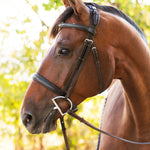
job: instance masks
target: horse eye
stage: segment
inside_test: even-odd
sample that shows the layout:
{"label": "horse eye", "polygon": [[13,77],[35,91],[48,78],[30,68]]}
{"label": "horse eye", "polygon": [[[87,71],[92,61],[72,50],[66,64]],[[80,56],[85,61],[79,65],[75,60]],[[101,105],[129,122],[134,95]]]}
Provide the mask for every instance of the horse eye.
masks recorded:
{"label": "horse eye", "polygon": [[70,54],[70,50],[68,49],[63,48],[59,50],[58,53],[59,56],[68,56]]}

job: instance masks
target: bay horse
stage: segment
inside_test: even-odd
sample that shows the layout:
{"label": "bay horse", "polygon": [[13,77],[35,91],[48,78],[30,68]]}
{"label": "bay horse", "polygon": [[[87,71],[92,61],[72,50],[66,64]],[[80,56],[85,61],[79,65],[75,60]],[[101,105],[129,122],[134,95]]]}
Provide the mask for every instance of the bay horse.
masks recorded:
{"label": "bay horse", "polygon": [[[45,133],[55,130],[57,126],[57,119],[60,118],[68,112],[68,110],[72,111],[76,110],[76,106],[80,104],[84,99],[95,95],[107,89],[111,83],[113,79],[118,79],[110,90],[104,114],[102,129],[107,132],[123,138],[139,142],[146,142],[150,141],[150,100],[150,80],[149,76],[150,72],[150,52],[144,35],[135,23],[126,15],[117,9],[109,6],[99,6],[93,3],[85,5],[81,0],[62,0],[66,8],[65,10],[57,19],[51,31],[50,37],[55,38],[55,40],[52,46],[37,72],[33,77],[33,80],[30,84],[25,95],[21,110],[21,118],[28,131],[34,134]],[[104,150],[116,150],[117,148],[121,150],[150,150],[150,145],[136,145],[118,140],[102,134],[100,147],[97,149]]]}

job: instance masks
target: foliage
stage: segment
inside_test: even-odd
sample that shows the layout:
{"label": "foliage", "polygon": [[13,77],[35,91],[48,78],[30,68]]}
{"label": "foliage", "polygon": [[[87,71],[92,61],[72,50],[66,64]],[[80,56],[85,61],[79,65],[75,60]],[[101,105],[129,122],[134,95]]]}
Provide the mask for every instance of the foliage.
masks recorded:
{"label": "foliage", "polygon": [[[20,122],[20,118],[19,114],[22,101],[23,97],[31,79],[31,75],[36,71],[47,51],[50,46],[48,42],[47,36],[48,30],[47,26],[42,17],[40,17],[40,10],[42,7],[46,13],[54,8],[56,9],[60,6],[62,6],[62,2],[59,0],[50,0],[46,3],[36,4],[31,4],[26,0],[26,5],[30,5],[35,17],[27,16],[19,22],[23,26],[20,29],[19,25],[14,27],[14,24],[18,23],[18,17],[11,17],[4,21],[0,21],[0,31],[4,38],[0,42],[1,46],[0,49],[1,49],[0,53],[1,57],[0,62],[0,116],[4,124],[1,128],[0,134],[4,137],[9,135],[14,142],[16,150],[45,149],[61,149],[65,149],[65,146],[63,142],[62,134],[59,127],[57,131],[47,135],[32,135],[26,132],[23,126]],[[137,0],[135,4],[132,0],[103,0],[101,1],[97,0],[93,1],[100,4],[110,4],[116,6],[132,18],[142,29],[145,33],[150,44],[150,7],[141,3],[140,4]],[[72,150],[81,149],[79,150],[92,149],[96,149],[96,145],[98,137],[98,133],[92,130],[87,128],[77,121],[73,119],[66,115],[67,128],[68,128],[67,132],[69,136],[69,140]],[[84,103],[79,106],[79,114],[84,117],[97,126],[99,126],[100,109],[101,99],[102,97],[98,96],[86,100]],[[21,43],[18,42],[19,48],[18,47],[5,54],[6,53],[2,52],[7,50],[3,47],[10,37],[12,33],[19,39]],[[40,25],[38,31],[32,26],[34,22],[33,19],[37,17]],[[52,145],[48,143],[57,138],[59,141],[59,143]],[[31,32],[37,36],[35,37],[31,37]],[[32,27],[32,32],[30,29]],[[93,106],[95,107],[88,107]]]}
{"label": "foliage", "polygon": [[50,1],[50,0],[49,1],[49,2],[45,4],[46,3],[43,3],[43,7],[44,7],[46,11],[49,11],[53,8],[57,9],[58,7],[62,5],[62,2],[57,0]]}

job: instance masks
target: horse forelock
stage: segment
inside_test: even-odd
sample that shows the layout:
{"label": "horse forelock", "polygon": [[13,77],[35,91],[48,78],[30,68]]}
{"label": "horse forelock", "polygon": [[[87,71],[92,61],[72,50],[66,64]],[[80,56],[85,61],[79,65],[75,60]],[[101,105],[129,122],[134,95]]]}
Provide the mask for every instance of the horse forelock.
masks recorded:
{"label": "horse forelock", "polygon": [[63,22],[64,22],[70,17],[71,17],[74,12],[73,11],[72,7],[67,7],[62,14],[58,17],[50,31],[50,38],[55,38],[59,31],[59,29],[58,25]]}

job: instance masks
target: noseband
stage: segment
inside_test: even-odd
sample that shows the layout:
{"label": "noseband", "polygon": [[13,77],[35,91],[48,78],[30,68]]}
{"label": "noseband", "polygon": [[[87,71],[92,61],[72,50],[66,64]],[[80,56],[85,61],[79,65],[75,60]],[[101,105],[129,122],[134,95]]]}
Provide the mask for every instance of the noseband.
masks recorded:
{"label": "noseband", "polygon": [[[96,33],[96,28],[99,23],[100,19],[100,15],[95,7],[91,5],[87,5],[88,8],[89,6],[90,12],[90,25],[89,27],[77,24],[64,23],[58,24],[59,28],[74,28],[80,30],[82,30],[88,33],[83,45],[81,53],[69,78],[64,88],[62,89],[57,86],[48,80],[44,77],[37,73],[34,74],[33,79],[38,82],[51,91],[57,95],[56,97],[52,98],[52,101],[55,106],[54,109],[57,109],[61,115],[62,116],[60,119],[63,133],[66,146],[67,150],[70,150],[67,138],[65,125],[64,123],[63,116],[67,113],[81,122],[85,124],[91,128],[97,131],[106,135],[128,143],[134,144],[145,145],[150,144],[150,142],[137,142],[118,137],[95,127],[85,120],[74,113],[77,111],[77,107],[69,98],[70,95],[77,81],[79,75],[82,69],[88,54],[90,54],[89,53],[91,49],[94,57],[94,59],[98,75],[100,89],[100,93],[102,92],[103,88],[102,78],[100,68],[100,64],[97,51],[95,46],[94,43],[94,37]],[[64,113],[59,106],[56,101],[56,99],[59,99],[64,100],[70,104],[70,108]]]}

